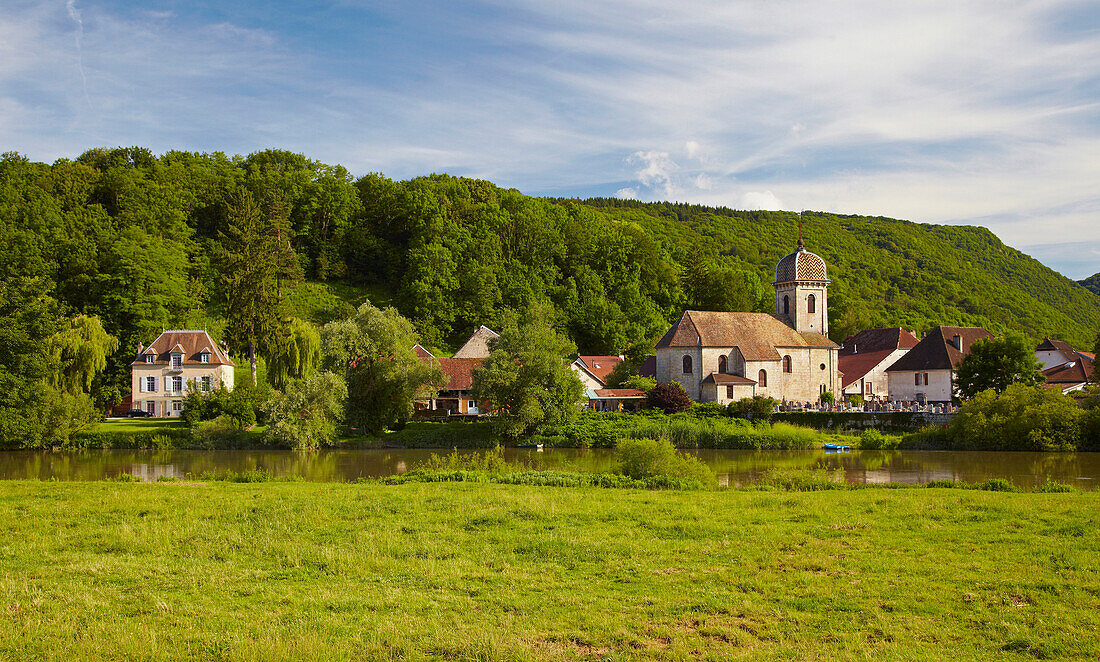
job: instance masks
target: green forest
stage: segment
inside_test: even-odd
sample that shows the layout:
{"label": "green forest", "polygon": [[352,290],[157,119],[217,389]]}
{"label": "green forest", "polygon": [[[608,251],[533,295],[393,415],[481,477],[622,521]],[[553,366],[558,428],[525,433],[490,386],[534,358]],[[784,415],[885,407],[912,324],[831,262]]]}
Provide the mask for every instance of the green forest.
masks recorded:
{"label": "green forest", "polygon": [[[481,324],[497,328],[511,311],[544,310],[582,353],[608,354],[649,347],[685,309],[770,311],[774,264],[796,246],[797,213],[744,211],[684,204],[536,198],[480,180],[436,174],[398,182],[374,173],[356,177],[343,168],[277,149],[241,156],[170,151],[159,156],[144,148],[92,149],[74,159],[39,164],[12,152],[0,157],[0,396],[12,402],[33,383],[61,391],[116,392],[128,388],[128,367],[140,343],[150,343],[163,328],[207,328],[243,359],[254,346],[260,356],[292,317],[318,325],[352,316],[357,305],[393,306],[412,323],[422,343],[445,356]],[[829,307],[834,340],[869,326],[900,325],[919,333],[937,324],[982,325],[997,333],[1016,329],[1036,341],[1047,334],[1090,349],[1100,324],[1100,296],[998,240],[985,228],[923,224],[885,218],[805,212],[806,246],[827,260],[831,282]],[[259,262],[279,279],[272,302],[240,298]],[[270,235],[265,243],[249,242],[241,228]],[[233,321],[244,305],[252,315],[248,329]]]}

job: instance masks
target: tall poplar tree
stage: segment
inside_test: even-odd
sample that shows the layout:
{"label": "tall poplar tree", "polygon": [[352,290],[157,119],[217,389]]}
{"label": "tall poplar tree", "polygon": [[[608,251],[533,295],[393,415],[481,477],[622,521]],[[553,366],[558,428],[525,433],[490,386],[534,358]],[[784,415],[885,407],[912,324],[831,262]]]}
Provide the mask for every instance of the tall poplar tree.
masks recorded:
{"label": "tall poplar tree", "polygon": [[256,385],[257,366],[256,362],[257,350],[275,346],[285,330],[286,320],[282,298],[282,286],[295,283],[301,276],[301,270],[289,239],[292,235],[284,206],[276,200],[265,205],[258,202],[250,192],[242,190],[228,209],[226,231],[221,234],[221,242],[215,256],[219,274],[220,301],[227,319],[226,335],[231,346],[235,351],[248,353],[253,385]]}

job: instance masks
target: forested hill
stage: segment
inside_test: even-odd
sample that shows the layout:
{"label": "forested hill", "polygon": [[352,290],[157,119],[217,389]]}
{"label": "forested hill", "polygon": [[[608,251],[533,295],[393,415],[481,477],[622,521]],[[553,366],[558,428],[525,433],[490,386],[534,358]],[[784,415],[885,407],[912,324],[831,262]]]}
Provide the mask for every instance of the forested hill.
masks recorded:
{"label": "forested hill", "polygon": [[1100,273],[1097,273],[1079,282],[1082,286],[1096,294],[1100,295]]}
{"label": "forested hill", "polygon": [[[240,209],[245,191],[285,230],[306,282],[286,289],[290,312],[323,323],[367,297],[379,304],[391,303],[414,321],[428,344],[447,352],[480,324],[497,325],[502,310],[546,302],[583,353],[618,353],[632,343],[642,347],[659,337],[684,309],[770,310],[774,263],[796,246],[796,214],[780,212],[746,212],[687,205],[609,200],[554,200],[535,198],[482,181],[436,175],[399,182],[374,174],[354,179],[346,170],[282,151],[264,151],[247,157],[171,152],[158,156],[139,148],[96,150],[46,166],[9,153],[0,159],[0,293],[36,297],[36,309],[56,316],[97,315],[122,345],[108,367],[107,377],[121,383],[139,342],[149,343],[163,327],[224,329],[226,279],[219,273],[231,209]],[[1000,241],[983,228],[927,225],[882,218],[810,213],[805,214],[806,247],[826,258],[832,283],[829,301],[834,339],[870,325],[901,325],[919,332],[936,324],[983,325],[996,332],[1020,330],[1036,341],[1046,334],[1088,347],[1100,324],[1100,297]]]}

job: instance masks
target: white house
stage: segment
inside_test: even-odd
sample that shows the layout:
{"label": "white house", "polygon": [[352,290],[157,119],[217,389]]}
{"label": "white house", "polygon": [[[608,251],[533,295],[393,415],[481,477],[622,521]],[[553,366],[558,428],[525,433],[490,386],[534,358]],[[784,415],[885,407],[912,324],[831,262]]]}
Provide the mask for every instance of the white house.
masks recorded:
{"label": "white house", "polygon": [[133,407],[145,410],[156,417],[179,417],[183,410],[183,401],[189,385],[206,393],[221,384],[232,390],[234,383],[234,365],[224,346],[218,345],[205,330],[169,330],[163,332],[147,348],[140,345],[138,355],[131,365]]}
{"label": "white house", "polygon": [[842,376],[842,390],[845,395],[861,395],[865,400],[886,399],[888,394],[888,378],[885,370],[918,344],[919,340],[911,332],[899,327],[864,330],[846,339],[839,350],[839,365]]}
{"label": "white house", "polygon": [[963,358],[969,353],[972,343],[980,339],[992,339],[993,335],[982,327],[957,327],[939,326],[932,330],[901,358],[885,370],[888,376],[888,396],[891,401],[941,403],[950,403],[955,395],[955,373]]}

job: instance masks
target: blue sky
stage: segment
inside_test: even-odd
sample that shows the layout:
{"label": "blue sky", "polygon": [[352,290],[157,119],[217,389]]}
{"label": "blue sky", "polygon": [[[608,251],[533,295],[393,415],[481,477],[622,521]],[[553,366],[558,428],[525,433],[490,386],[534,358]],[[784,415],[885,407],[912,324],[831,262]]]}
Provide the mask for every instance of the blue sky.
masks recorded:
{"label": "blue sky", "polygon": [[1100,271],[1100,4],[1093,2],[930,1],[917,3],[768,1],[509,2],[145,2],[5,0],[0,17],[0,146],[46,162],[97,146],[129,145],[245,154],[268,147],[290,149],[361,174],[374,171],[399,179],[437,171],[479,177],[535,195],[610,196],[680,200],[740,208],[809,209],[881,215],[926,222],[985,225],[1009,243],[1076,279]]}

